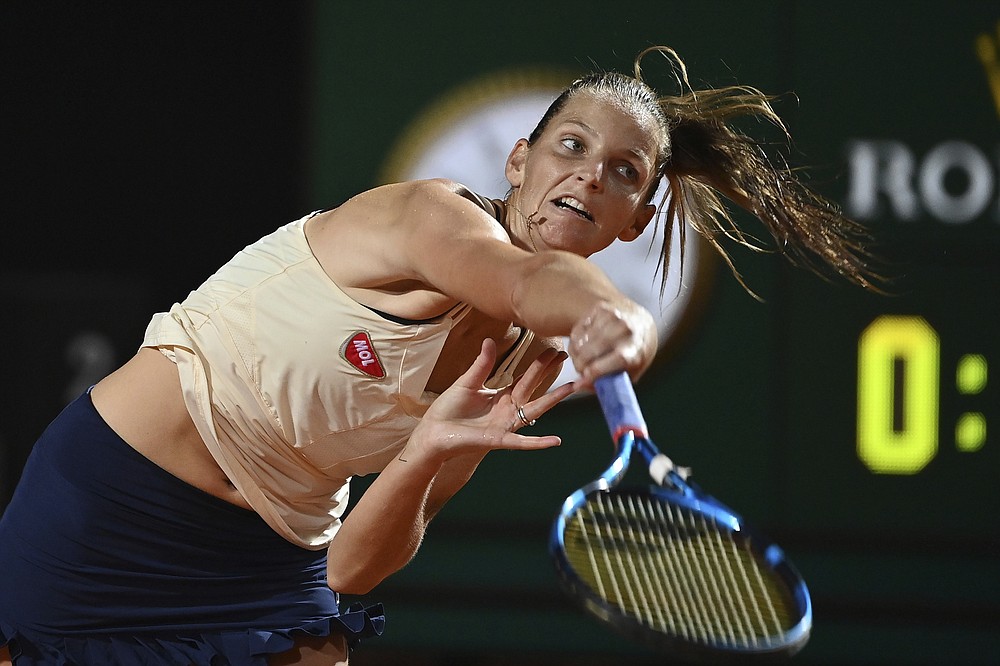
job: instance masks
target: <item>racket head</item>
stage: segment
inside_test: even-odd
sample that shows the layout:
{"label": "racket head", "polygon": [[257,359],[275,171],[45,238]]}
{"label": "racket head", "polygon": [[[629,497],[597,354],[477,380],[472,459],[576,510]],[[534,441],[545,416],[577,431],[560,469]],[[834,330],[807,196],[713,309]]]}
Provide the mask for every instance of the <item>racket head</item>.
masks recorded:
{"label": "racket head", "polygon": [[[811,601],[805,583],[779,547],[748,528],[742,520],[712,498],[689,486],[616,488],[603,477],[568,496],[553,525],[549,546],[563,589],[589,613],[627,637],[656,650],[692,660],[718,663],[732,658],[770,660],[791,656],[807,643],[812,623]],[[630,434],[622,438],[621,449],[631,450]]]}

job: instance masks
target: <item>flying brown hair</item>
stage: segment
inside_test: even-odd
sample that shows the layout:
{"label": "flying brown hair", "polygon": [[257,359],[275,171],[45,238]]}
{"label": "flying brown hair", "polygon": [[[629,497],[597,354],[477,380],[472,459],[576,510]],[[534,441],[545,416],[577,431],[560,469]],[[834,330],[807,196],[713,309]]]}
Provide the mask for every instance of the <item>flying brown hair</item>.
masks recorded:
{"label": "flying brown hair", "polygon": [[[838,275],[852,283],[878,292],[883,278],[872,268],[871,235],[865,227],[843,215],[837,206],[806,186],[784,160],[769,156],[769,144],[738,131],[733,122],[745,118],[771,123],[790,141],[786,126],[771,105],[775,98],[747,85],[695,90],[690,85],[684,63],[672,48],[661,46],[644,49],[635,59],[633,76],[612,72],[597,72],[576,80],[552,103],[528,139],[533,144],[569,98],[586,91],[609,96],[626,105],[643,109],[658,121],[663,132],[657,172],[669,183],[657,208],[666,218],[660,261],[665,286],[668,255],[674,227],[683,237],[685,226],[690,226],[718,251],[743,286],[752,294],[723,244],[727,239],[758,252],[776,252],[824,277]],[[642,77],[641,61],[656,52],[669,60],[681,93],[661,97]],[[720,197],[724,197],[759,218],[774,241],[772,248],[739,227]],[[659,177],[648,194],[652,200]]]}

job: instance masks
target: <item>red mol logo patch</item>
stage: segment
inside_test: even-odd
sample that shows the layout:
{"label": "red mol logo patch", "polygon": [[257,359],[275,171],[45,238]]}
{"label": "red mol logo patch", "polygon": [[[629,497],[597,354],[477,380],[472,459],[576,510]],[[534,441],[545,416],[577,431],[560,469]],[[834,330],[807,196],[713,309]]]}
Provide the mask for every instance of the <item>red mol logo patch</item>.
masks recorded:
{"label": "red mol logo patch", "polygon": [[374,349],[371,339],[368,333],[364,331],[356,331],[341,347],[341,356],[353,366],[365,374],[374,378],[380,379],[386,376],[385,371],[377,354]]}

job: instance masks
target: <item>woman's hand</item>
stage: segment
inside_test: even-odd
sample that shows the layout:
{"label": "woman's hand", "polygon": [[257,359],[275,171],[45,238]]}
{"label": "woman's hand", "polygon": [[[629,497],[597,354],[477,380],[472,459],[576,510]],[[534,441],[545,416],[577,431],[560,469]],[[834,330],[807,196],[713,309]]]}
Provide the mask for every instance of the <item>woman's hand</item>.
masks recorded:
{"label": "woman's hand", "polygon": [[547,349],[530,366],[527,371],[508,388],[501,390],[483,388],[496,362],[496,344],[488,338],[483,343],[479,356],[466,372],[434,401],[411,436],[408,444],[399,457],[405,462],[412,456],[419,456],[440,462],[469,453],[484,453],[497,449],[533,450],[558,446],[561,440],[556,435],[536,436],[519,435],[516,431],[538,418],[575,390],[574,384],[566,384],[534,400],[530,398],[539,386],[566,357],[565,353]]}
{"label": "woman's hand", "polygon": [[484,456],[494,449],[536,450],[559,445],[560,438],[552,435],[536,437],[516,434],[517,430],[542,415],[574,390],[574,384],[567,384],[532,401],[530,397],[551,371],[566,358],[565,353],[549,349],[541,354],[512,386],[502,390],[490,390],[482,387],[495,365],[496,347],[492,340],[485,340],[476,361],[456,382],[436,399],[414,431],[399,457],[391,461],[363,495],[344,522],[328,550],[328,582],[332,589],[351,594],[365,594],[386,577],[404,566],[417,551],[429,521],[445,502],[466,483]]}
{"label": "woman's hand", "polygon": [[651,313],[634,302],[627,301],[621,304],[600,303],[572,328],[568,352],[580,377],[580,386],[589,388],[598,377],[625,370],[636,380],[648,367],[657,352],[657,328]]}

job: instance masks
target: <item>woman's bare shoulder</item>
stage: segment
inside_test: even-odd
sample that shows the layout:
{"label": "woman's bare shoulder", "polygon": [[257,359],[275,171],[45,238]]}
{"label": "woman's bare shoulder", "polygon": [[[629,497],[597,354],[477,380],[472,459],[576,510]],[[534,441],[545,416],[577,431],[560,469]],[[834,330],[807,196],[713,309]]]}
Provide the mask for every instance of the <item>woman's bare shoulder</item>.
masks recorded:
{"label": "woman's bare shoulder", "polygon": [[403,234],[415,231],[431,233],[437,228],[441,233],[451,232],[463,224],[480,228],[490,235],[505,235],[501,226],[485,206],[489,200],[474,194],[464,185],[452,180],[440,178],[395,183],[379,186],[354,196],[336,208],[317,216],[309,222],[308,231],[311,241],[321,242],[325,235],[353,235],[370,229],[382,233],[396,232]]}
{"label": "woman's bare shoulder", "polygon": [[[509,245],[509,238],[500,223],[475,200],[469,198],[463,185],[447,179],[432,179],[384,185],[355,196],[339,207],[310,219],[306,227],[306,236],[314,255],[330,277],[351,296],[371,307],[411,318],[414,312],[433,311],[434,316],[457,300],[451,292],[455,287],[448,279],[464,281],[476,264],[488,262],[489,247],[499,244]],[[440,283],[436,276],[446,276]]]}
{"label": "woman's bare shoulder", "polygon": [[415,254],[419,256],[428,248],[437,248],[436,255],[452,240],[460,237],[464,239],[510,240],[502,226],[479,204],[466,196],[467,188],[457,182],[445,179],[432,179],[397,183],[380,186],[355,196],[337,208],[322,214],[309,221],[306,232],[311,247],[324,266],[349,266],[359,260],[376,269],[382,268],[393,274],[405,271],[407,259]]}

